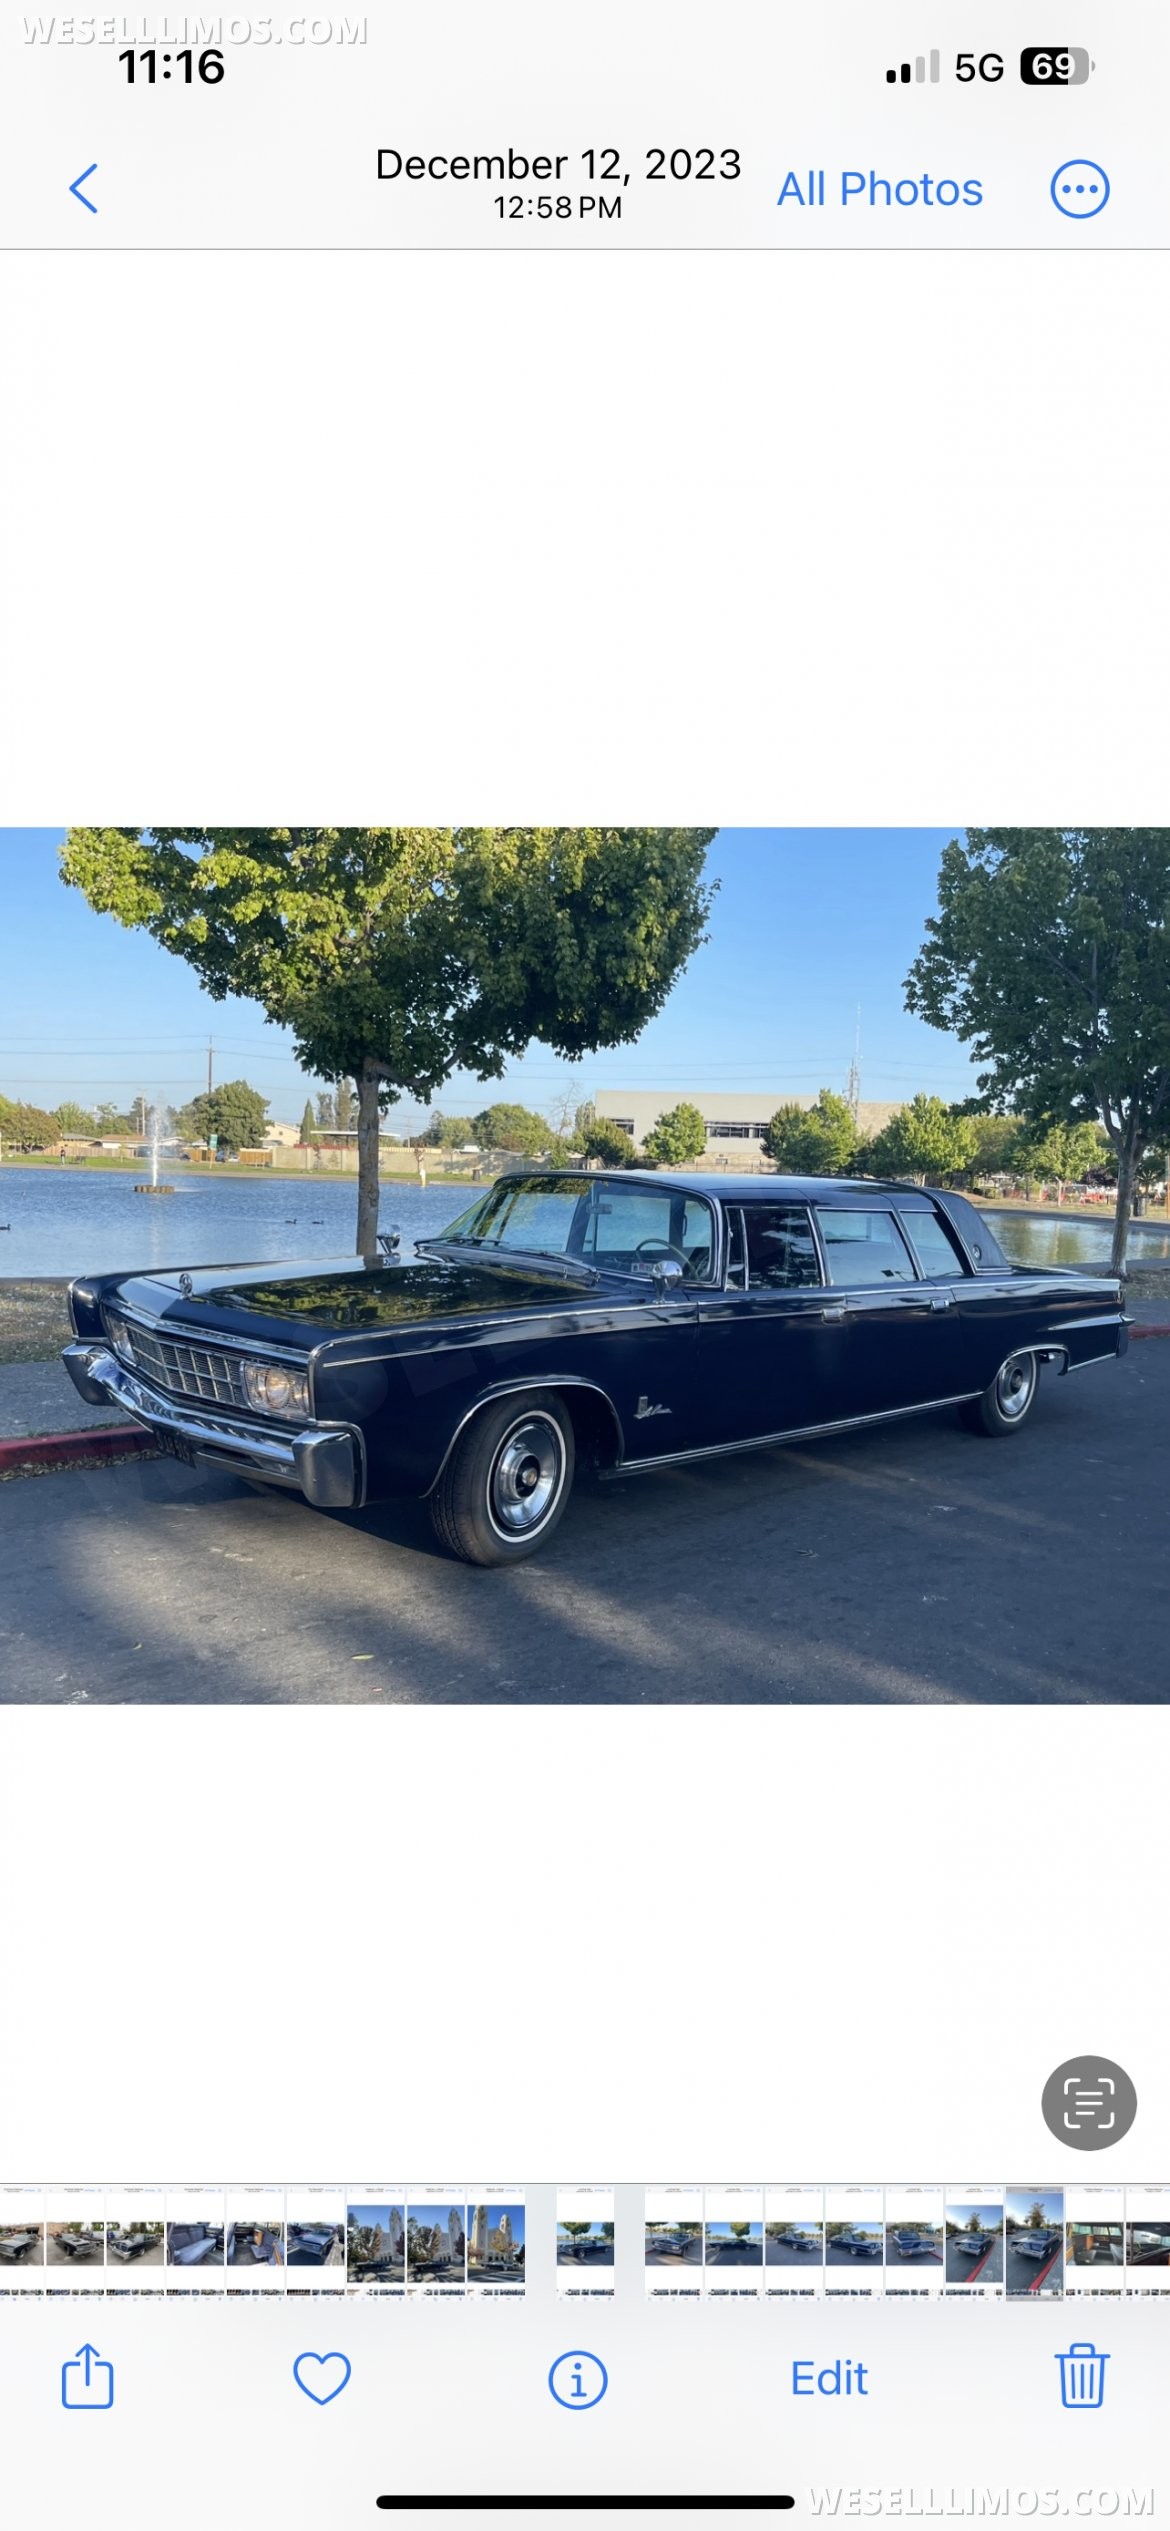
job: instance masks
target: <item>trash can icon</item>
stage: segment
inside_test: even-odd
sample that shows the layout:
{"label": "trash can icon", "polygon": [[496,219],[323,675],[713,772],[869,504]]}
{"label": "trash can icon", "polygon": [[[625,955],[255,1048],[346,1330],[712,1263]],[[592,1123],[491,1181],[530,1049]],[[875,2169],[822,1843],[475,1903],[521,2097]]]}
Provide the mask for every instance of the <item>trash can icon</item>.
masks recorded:
{"label": "trash can icon", "polygon": [[1067,2408],[1100,2408],[1103,2404],[1105,2381],[1105,2366],[1109,2359],[1106,2353],[1099,2352],[1091,2342],[1075,2342],[1068,2351],[1057,2356],[1061,2371],[1061,2404]]}

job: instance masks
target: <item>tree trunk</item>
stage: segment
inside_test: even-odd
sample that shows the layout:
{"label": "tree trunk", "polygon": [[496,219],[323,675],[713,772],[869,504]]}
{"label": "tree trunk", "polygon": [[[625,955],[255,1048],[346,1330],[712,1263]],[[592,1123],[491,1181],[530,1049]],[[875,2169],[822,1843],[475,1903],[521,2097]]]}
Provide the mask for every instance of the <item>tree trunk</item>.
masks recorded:
{"label": "tree trunk", "polygon": [[367,1060],[362,1067],[358,1084],[358,1199],[356,1244],[357,1252],[369,1263],[376,1262],[379,1207],[379,1128],[380,1124],[379,1089],[380,1076],[376,1066]]}
{"label": "tree trunk", "polygon": [[1118,1157],[1118,1188],[1110,1264],[1111,1271],[1119,1275],[1125,1271],[1128,1235],[1137,1170],[1138,1137],[1136,1123],[1131,1122],[1125,1131]]}

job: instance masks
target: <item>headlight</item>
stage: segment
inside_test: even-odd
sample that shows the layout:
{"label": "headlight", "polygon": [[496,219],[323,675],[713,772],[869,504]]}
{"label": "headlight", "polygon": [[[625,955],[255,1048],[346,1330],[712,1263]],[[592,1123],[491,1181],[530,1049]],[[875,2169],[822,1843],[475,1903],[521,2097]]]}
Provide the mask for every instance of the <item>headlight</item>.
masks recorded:
{"label": "headlight", "polygon": [[107,1332],[116,1353],[124,1363],[133,1367],[136,1359],[129,1329],[125,1323],[112,1317],[107,1324]]}
{"label": "headlight", "polygon": [[309,1412],[308,1374],[295,1372],[276,1365],[245,1360],[241,1366],[243,1384],[249,1403],[259,1411],[275,1415],[298,1418]]}

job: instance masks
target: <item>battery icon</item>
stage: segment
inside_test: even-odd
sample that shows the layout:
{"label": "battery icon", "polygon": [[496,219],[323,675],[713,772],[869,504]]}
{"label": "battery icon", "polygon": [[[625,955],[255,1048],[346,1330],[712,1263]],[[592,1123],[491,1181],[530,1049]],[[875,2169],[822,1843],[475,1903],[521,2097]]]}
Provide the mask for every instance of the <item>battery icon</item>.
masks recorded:
{"label": "battery icon", "polygon": [[1021,53],[1020,74],[1024,84],[1040,87],[1064,87],[1086,83],[1095,65],[1085,47],[1056,47],[1028,48]]}

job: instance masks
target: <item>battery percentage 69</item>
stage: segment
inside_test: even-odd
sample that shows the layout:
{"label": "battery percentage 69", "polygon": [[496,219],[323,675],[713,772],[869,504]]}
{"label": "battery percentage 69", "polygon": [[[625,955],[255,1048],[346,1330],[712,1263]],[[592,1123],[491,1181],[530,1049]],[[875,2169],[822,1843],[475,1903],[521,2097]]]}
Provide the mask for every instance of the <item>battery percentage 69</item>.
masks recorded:
{"label": "battery percentage 69", "polygon": [[1095,65],[1084,48],[1066,47],[1027,48],[1021,53],[1020,74],[1024,84],[1040,87],[1062,87],[1086,83]]}

